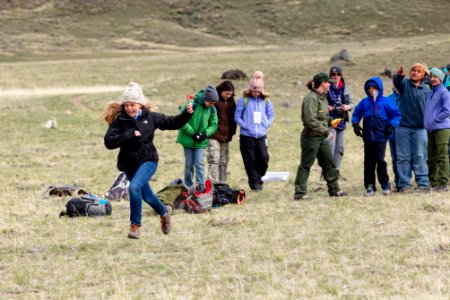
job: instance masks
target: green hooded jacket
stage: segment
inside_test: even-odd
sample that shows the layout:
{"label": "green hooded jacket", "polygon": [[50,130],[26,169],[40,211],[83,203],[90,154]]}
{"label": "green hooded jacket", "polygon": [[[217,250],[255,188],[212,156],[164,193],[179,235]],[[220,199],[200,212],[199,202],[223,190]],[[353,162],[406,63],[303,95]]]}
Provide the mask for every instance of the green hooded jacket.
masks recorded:
{"label": "green hooded jacket", "polygon": [[[195,96],[193,101],[191,102],[194,108],[194,112],[188,123],[185,124],[178,132],[178,136],[176,142],[188,148],[201,148],[206,149],[208,142],[208,137],[209,138],[214,135],[218,127],[218,118],[216,109],[214,107],[210,108],[205,106],[203,99],[204,90],[200,90]],[[207,138],[201,142],[195,142],[192,137],[195,133],[206,133]],[[186,103],[181,107],[181,111],[185,110]]]}

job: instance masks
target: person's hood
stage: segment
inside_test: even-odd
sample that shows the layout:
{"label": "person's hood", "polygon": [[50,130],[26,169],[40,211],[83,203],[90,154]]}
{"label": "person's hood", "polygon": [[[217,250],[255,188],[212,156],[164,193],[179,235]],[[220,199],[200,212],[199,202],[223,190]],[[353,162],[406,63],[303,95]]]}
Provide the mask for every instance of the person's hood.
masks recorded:
{"label": "person's hood", "polygon": [[372,77],[366,81],[364,85],[364,89],[366,94],[369,98],[370,99],[372,98],[370,94],[368,92],[368,88],[370,85],[374,85],[379,91],[379,95],[378,93],[377,99],[378,101],[378,98],[383,97],[383,91],[384,93],[382,80],[378,77]]}

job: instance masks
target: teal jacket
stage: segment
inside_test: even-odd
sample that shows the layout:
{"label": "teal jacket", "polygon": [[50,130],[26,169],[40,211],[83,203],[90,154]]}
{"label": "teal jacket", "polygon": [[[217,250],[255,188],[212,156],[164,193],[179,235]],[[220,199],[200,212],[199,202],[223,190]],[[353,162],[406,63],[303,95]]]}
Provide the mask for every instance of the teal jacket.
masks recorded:
{"label": "teal jacket", "polygon": [[[216,131],[218,127],[218,118],[216,109],[213,107],[209,108],[204,105],[203,98],[204,90],[200,90],[195,96],[193,101],[191,101],[194,109],[194,112],[188,123],[185,124],[178,132],[177,142],[185,147],[190,148],[201,148],[205,149],[207,146],[209,137],[213,136]],[[196,133],[205,133],[208,138],[201,142],[195,142],[192,137]],[[186,104],[181,107],[181,111],[184,111]]]}

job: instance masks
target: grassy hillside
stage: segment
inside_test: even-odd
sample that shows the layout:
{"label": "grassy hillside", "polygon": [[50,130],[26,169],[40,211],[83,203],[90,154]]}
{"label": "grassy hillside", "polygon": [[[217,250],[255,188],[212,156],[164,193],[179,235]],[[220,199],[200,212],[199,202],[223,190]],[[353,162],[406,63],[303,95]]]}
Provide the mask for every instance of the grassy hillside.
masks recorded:
{"label": "grassy hillside", "polygon": [[106,51],[148,50],[157,49],[165,45],[188,47],[283,44],[305,43],[305,41],[339,42],[344,41],[372,41],[381,38],[408,37],[450,32],[450,25],[448,21],[448,0],[427,1],[409,0],[391,1],[386,0],[366,1],[348,0],[338,1],[324,0],[274,1],[260,0],[238,1],[187,0],[143,1],[101,1],[36,0],[32,1],[10,1],[0,4],[0,60],[23,59],[30,59],[30,54],[90,55],[104,56]]}

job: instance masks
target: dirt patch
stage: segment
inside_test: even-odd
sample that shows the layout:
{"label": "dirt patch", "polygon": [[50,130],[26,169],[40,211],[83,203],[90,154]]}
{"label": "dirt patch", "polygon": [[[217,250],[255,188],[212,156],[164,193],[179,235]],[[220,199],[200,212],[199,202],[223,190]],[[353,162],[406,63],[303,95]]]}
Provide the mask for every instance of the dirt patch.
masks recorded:
{"label": "dirt patch", "polygon": [[[82,87],[60,88],[47,88],[25,89],[0,89],[0,97],[24,97],[37,96],[35,97],[44,96],[70,95],[73,94],[90,94],[105,93],[122,91],[124,87],[118,86],[100,86],[96,87]],[[74,99],[74,101],[77,101],[81,103],[82,97],[77,97],[78,100]]]}

